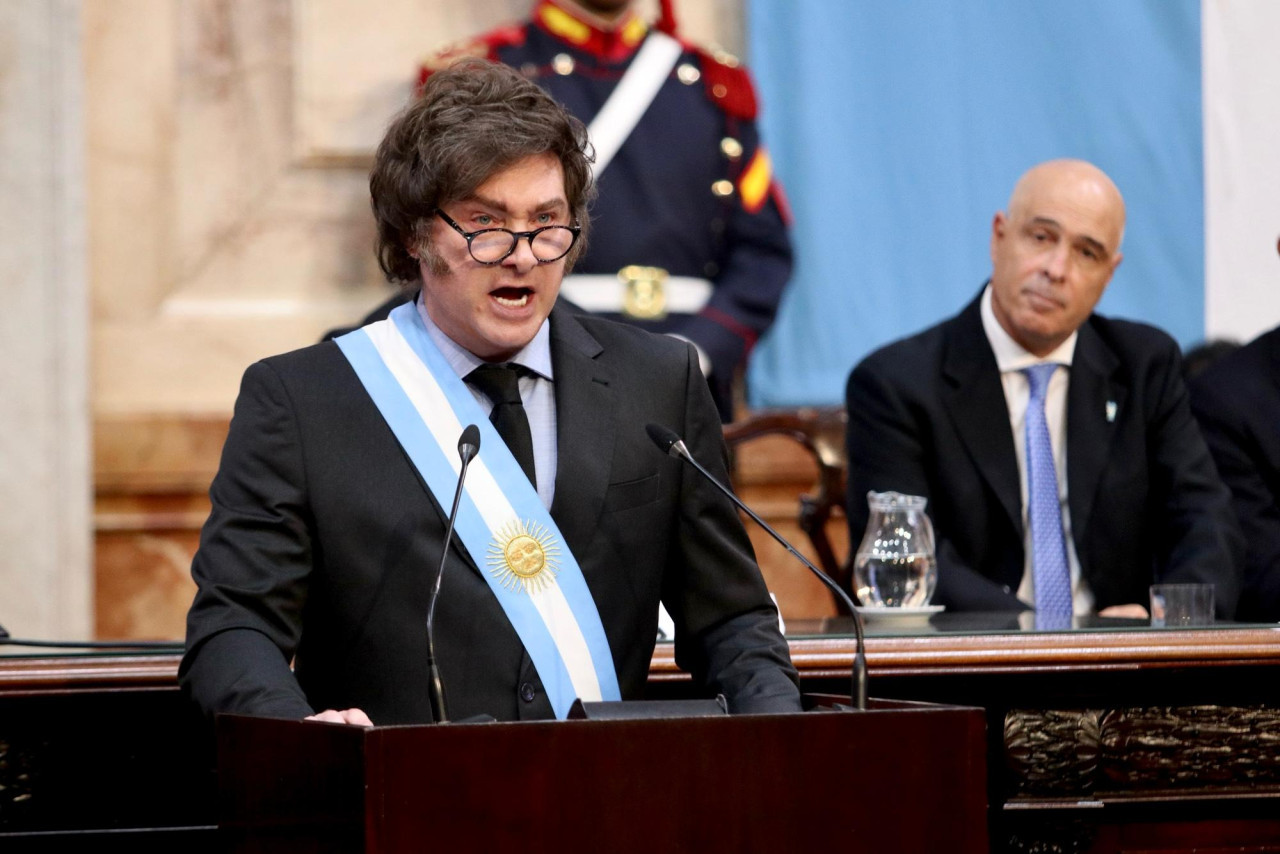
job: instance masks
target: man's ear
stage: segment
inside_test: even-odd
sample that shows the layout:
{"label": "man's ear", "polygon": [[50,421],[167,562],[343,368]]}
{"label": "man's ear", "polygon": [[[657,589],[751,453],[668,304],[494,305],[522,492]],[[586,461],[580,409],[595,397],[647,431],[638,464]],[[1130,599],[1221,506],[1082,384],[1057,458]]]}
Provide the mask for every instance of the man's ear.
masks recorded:
{"label": "man's ear", "polygon": [[996,250],[998,242],[1004,237],[1008,226],[1008,220],[1003,211],[997,211],[993,218],[991,230],[990,247],[990,253],[993,264],[995,263]]}

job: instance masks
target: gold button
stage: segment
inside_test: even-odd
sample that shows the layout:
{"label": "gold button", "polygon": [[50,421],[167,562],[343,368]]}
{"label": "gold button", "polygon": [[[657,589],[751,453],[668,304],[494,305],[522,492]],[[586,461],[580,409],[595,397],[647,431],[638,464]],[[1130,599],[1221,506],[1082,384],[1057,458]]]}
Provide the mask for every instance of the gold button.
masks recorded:
{"label": "gold button", "polygon": [[716,49],[714,52],[715,59],[724,65],[731,68],[735,68],[739,66],[740,60],[734,55],[724,50]]}
{"label": "gold button", "polygon": [[712,89],[713,95],[718,98],[724,98],[728,93],[727,87],[722,84],[715,84]]}
{"label": "gold button", "polygon": [[730,180],[721,179],[712,184],[712,193],[720,197],[726,197],[732,195],[734,191],[734,185]]}
{"label": "gold button", "polygon": [[742,155],[743,151],[743,147],[739,141],[731,137],[726,137],[721,140],[720,148],[724,156],[732,160],[738,160]]}
{"label": "gold button", "polygon": [[690,63],[683,63],[678,66],[676,74],[679,81],[687,85],[692,85],[700,79],[701,74],[698,68]]}
{"label": "gold button", "polygon": [[552,67],[556,73],[565,76],[572,74],[574,70],[575,64],[572,57],[564,53],[560,53],[555,56],[552,61]]}

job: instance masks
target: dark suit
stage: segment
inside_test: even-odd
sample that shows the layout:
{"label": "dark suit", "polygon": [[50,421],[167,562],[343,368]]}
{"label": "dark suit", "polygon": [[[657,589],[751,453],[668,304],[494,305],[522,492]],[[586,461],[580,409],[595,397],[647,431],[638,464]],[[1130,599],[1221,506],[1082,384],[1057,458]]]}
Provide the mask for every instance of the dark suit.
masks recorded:
{"label": "dark suit", "polygon": [[[1150,326],[1092,315],[1079,330],[1068,390],[1066,454],[1070,519],[1082,575],[1094,594],[1096,608],[1147,601],[1152,580],[1215,582],[1218,613],[1229,618],[1239,595],[1238,556],[1241,544],[1227,495],[1189,410],[1176,343]],[[853,544],[861,541],[868,515],[866,492],[891,490],[925,496],[937,538],[939,581],[934,601],[954,610],[999,610],[1024,608],[1015,595],[1024,571],[1024,543],[1019,474],[1009,416],[996,360],[982,328],[979,297],[956,317],[869,355],[852,373],[847,385],[850,525]],[[1110,402],[1115,404],[1114,421],[1106,417]]]}
{"label": "dark suit", "polygon": [[[323,708],[362,707],[379,725],[429,720],[424,619],[447,514],[434,501],[336,345],[328,342],[255,364],[246,372],[220,469],[211,489],[213,508],[192,567],[199,589],[188,620],[188,650],[180,673],[183,685],[204,709],[299,718]],[[725,692],[734,711],[798,710],[797,679],[764,584],[735,510],[688,467],[661,453],[644,433],[647,422],[661,423],[682,434],[693,452],[723,478],[726,472],[719,422],[691,348],[686,344],[558,308],[552,312],[551,340],[558,428],[558,470],[552,516],[582,568],[608,636],[623,698],[643,695],[655,640],[660,596],[677,623],[676,659],[708,693]],[[553,714],[535,669],[475,563],[454,541],[436,614],[437,651],[452,718],[488,713],[500,719],[543,718]]]}
{"label": "dark suit", "polygon": [[1221,358],[1190,383],[1191,404],[1221,475],[1232,493],[1233,505],[1245,536],[1244,585],[1238,615],[1243,620],[1280,621],[1280,327],[1267,332],[1246,346]]}

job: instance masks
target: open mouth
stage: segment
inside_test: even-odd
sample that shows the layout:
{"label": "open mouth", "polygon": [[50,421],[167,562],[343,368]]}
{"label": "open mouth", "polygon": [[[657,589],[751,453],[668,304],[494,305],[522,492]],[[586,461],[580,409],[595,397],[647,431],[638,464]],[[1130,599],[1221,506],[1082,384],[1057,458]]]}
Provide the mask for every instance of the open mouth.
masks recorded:
{"label": "open mouth", "polygon": [[491,292],[491,296],[501,305],[512,308],[521,308],[527,305],[532,297],[533,291],[527,288],[513,287],[503,287]]}

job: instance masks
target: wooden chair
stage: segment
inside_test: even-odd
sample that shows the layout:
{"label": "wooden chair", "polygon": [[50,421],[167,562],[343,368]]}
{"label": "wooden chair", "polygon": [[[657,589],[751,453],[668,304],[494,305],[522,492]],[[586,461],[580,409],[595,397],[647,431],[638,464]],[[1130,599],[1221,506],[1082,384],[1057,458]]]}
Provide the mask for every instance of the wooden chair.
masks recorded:
{"label": "wooden chair", "polygon": [[806,535],[817,558],[816,564],[838,582],[847,587],[851,564],[837,555],[827,531],[827,522],[833,518],[843,519],[845,514],[846,464],[844,446],[845,413],[842,407],[807,408],[758,410],[724,426],[724,438],[735,458],[733,470],[736,485],[740,472],[737,462],[738,452],[744,444],[766,436],[779,436],[792,440],[804,449],[817,465],[817,478],[811,490],[800,495],[797,519],[799,527]]}

